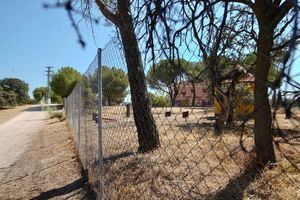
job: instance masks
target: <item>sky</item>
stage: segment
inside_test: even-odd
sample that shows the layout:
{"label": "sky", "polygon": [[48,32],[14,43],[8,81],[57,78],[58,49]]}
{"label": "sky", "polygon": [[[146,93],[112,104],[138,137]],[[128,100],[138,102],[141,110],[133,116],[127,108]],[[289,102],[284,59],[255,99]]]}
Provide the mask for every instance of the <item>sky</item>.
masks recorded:
{"label": "sky", "polygon": [[[102,48],[111,38],[113,34],[113,28],[105,26],[103,21],[94,26],[95,35],[95,41],[90,27],[86,24],[84,20],[80,23],[80,31],[87,45],[84,49],[78,44],[78,39],[65,10],[63,9],[43,9],[43,3],[52,3],[57,1],[51,0],[2,0],[0,10],[0,79],[7,77],[16,78],[23,80],[29,84],[29,95],[32,96],[33,89],[40,86],[46,86],[47,82],[45,66],[53,66],[55,71],[64,66],[70,66],[78,70],[79,72],[84,73],[95,56],[98,48]],[[294,74],[300,73],[300,50],[296,54],[297,59],[294,63]],[[95,9],[95,15],[100,16],[99,10]],[[295,77],[295,79],[300,83],[300,76]]]}
{"label": "sky", "polygon": [[29,95],[32,96],[33,89],[40,86],[46,86],[47,82],[45,68],[47,66],[53,66],[54,71],[64,66],[70,66],[78,70],[79,72],[84,73],[87,68],[94,58],[97,52],[97,48],[102,48],[111,39],[113,28],[105,26],[103,21],[94,26],[95,34],[95,41],[90,27],[83,20],[80,25],[80,31],[87,45],[84,49],[78,44],[78,39],[65,10],[63,9],[43,9],[43,3],[52,3],[56,1],[50,0],[6,0],[1,2],[0,11],[0,79],[7,77],[18,78],[28,83],[30,88]]}

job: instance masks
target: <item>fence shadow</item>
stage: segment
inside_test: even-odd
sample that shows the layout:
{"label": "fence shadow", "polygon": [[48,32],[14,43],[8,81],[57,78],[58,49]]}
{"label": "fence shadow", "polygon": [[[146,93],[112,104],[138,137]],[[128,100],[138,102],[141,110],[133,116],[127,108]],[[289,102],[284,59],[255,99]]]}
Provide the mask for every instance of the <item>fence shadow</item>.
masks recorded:
{"label": "fence shadow", "polygon": [[57,197],[68,194],[83,187],[86,184],[87,180],[86,178],[81,178],[73,182],[62,187],[53,189],[42,193],[40,195],[33,198],[30,200],[35,200],[50,199],[56,197]]}
{"label": "fence shadow", "polygon": [[95,193],[90,187],[88,180],[87,172],[82,168],[81,171],[81,178],[78,179],[73,182],[68,184],[64,186],[59,188],[55,188],[48,191],[44,192],[37,196],[31,199],[32,200],[42,200],[49,199],[62,196],[68,194],[77,190],[81,189],[82,194],[88,199],[96,199],[96,195]]}
{"label": "fence shadow", "polygon": [[245,190],[248,188],[252,181],[261,177],[261,171],[257,166],[257,162],[255,158],[253,158],[245,167],[244,171],[240,174],[231,180],[226,186],[211,197],[211,199],[220,200],[231,199],[238,200],[242,200],[244,195]]}
{"label": "fence shadow", "polygon": [[134,152],[130,152],[126,151],[127,152],[123,152],[118,154],[114,154],[107,157],[103,159],[104,163],[117,161],[118,160],[122,158],[128,157],[133,155],[135,154]]}

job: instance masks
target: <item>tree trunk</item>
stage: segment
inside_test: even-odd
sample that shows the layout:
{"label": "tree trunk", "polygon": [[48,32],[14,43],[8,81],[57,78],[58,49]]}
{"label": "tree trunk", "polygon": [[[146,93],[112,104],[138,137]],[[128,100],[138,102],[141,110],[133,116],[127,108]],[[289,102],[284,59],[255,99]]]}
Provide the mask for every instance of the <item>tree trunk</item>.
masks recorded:
{"label": "tree trunk", "polygon": [[257,155],[258,162],[264,165],[270,162],[275,162],[275,158],[271,128],[272,121],[270,105],[268,97],[268,93],[267,80],[268,74],[271,64],[270,58],[270,54],[273,44],[273,40],[274,30],[270,24],[270,21],[265,19],[269,17],[263,17],[264,20],[259,20],[259,33],[257,55],[257,62],[255,74],[254,100],[255,113],[254,115],[255,121],[254,131],[255,143],[255,147]]}
{"label": "tree trunk", "polygon": [[276,108],[277,104],[276,103],[276,96],[277,92],[276,87],[273,92],[272,101],[272,108]]}
{"label": "tree trunk", "polygon": [[171,98],[171,106],[174,107],[175,105],[175,100],[172,96]]}
{"label": "tree trunk", "polygon": [[234,125],[233,122],[234,124],[234,112],[233,107],[233,103],[232,101],[230,102],[229,103],[228,116],[226,120],[226,125],[230,126],[230,127]]}
{"label": "tree trunk", "polygon": [[277,103],[278,107],[281,106],[283,106],[283,103],[282,96],[280,88],[278,94],[277,99]]}
{"label": "tree trunk", "polygon": [[128,12],[129,8],[127,8],[120,6],[120,16],[118,25],[124,49],[125,55],[128,71],[132,104],[134,119],[138,134],[138,139],[139,145],[138,152],[148,152],[160,147],[159,136],[155,122],[153,116],[151,112],[150,103],[147,94],[147,90],[145,80],[145,76],[144,72],[140,53],[135,32],[134,31],[133,21],[132,16]]}
{"label": "tree trunk", "polygon": [[192,107],[196,106],[195,105],[196,95],[195,86],[195,82],[193,80],[191,81],[193,92],[192,103]]}
{"label": "tree trunk", "polygon": [[291,119],[292,113],[291,112],[292,104],[288,105],[287,106],[285,109],[286,119]]}

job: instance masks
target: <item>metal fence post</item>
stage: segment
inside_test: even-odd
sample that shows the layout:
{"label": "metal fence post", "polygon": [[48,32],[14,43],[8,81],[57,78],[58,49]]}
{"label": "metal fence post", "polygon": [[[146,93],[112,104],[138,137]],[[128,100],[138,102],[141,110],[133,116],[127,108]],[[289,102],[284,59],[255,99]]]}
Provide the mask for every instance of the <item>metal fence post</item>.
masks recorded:
{"label": "metal fence post", "polygon": [[78,142],[77,146],[78,146],[77,148],[80,156],[81,156],[80,145],[80,140],[81,136],[80,138],[81,130],[80,131],[81,127],[81,85],[79,82],[78,87],[78,122],[77,126],[78,132]]}
{"label": "metal fence post", "polygon": [[97,53],[98,57],[98,137],[99,155],[99,172],[100,178],[99,182],[100,192],[98,199],[104,199],[104,193],[103,174],[103,154],[102,127],[102,65],[102,50],[103,49],[99,48]]}

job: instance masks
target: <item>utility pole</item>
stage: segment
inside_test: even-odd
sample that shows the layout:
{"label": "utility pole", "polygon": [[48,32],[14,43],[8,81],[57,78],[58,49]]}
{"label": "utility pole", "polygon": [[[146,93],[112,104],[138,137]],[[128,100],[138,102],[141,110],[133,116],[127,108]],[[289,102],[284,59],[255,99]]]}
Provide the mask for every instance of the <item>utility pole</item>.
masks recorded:
{"label": "utility pole", "polygon": [[53,72],[52,68],[54,67],[50,66],[47,66],[46,69],[47,75],[46,73],[47,79],[47,89],[46,100],[47,104],[51,104],[51,90],[50,85],[51,73]]}

